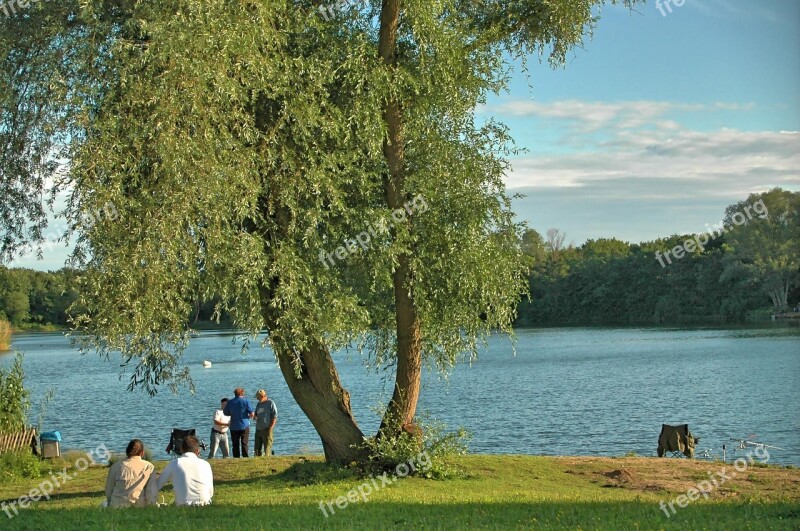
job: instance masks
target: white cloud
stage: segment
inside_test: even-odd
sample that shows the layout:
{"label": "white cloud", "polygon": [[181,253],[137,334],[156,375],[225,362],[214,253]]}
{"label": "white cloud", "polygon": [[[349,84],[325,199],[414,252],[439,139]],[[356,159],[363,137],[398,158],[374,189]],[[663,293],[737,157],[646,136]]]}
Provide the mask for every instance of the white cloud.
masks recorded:
{"label": "white cloud", "polygon": [[503,103],[484,106],[479,111],[483,114],[489,114],[506,118],[536,118],[562,122],[566,126],[572,127],[581,132],[586,133],[594,132],[604,128],[633,129],[655,124],[656,120],[670,114],[727,111],[740,112],[754,109],[754,104],[741,104],[725,102],[717,102],[709,104],[678,103],[646,100],[615,102],[592,102],[577,100],[563,100],[545,103],[530,101],[515,100]]}
{"label": "white cloud", "polygon": [[[788,27],[792,27],[792,21],[780,16],[773,10],[767,6],[762,4],[763,0],[759,2],[738,2],[739,7],[731,0],[688,0],[685,5],[698,10],[705,14],[718,18],[729,18],[749,20],[757,18],[771,24],[779,24]],[[788,3],[792,0],[777,0]]]}
{"label": "white cloud", "polygon": [[757,132],[753,133],[729,130],[708,133],[681,131],[671,136],[660,131],[647,135],[637,134],[622,135],[606,143],[603,149],[582,152],[516,159],[507,181],[509,188],[530,187],[582,187],[598,181],[628,179],[686,181],[675,185],[703,182],[717,184],[722,194],[734,196],[746,194],[754,187],[768,181],[775,185],[800,184],[800,133]]}
{"label": "white cloud", "polygon": [[[800,133],[787,131],[745,131],[729,128],[707,131],[692,130],[683,126],[678,120],[697,113],[715,113],[748,112],[756,107],[752,104],[717,102],[704,104],[655,101],[591,102],[576,100],[564,100],[547,103],[528,101],[510,101],[485,107],[482,112],[503,118],[523,118],[528,128],[534,131],[551,131],[561,138],[541,137],[535,139],[534,154],[516,159],[506,181],[509,188],[598,188],[602,185],[604,193],[614,190],[622,197],[646,194],[678,198],[700,188],[716,196],[741,199],[753,191],[775,186],[797,188],[800,184]],[[542,127],[530,127],[530,122]]]}

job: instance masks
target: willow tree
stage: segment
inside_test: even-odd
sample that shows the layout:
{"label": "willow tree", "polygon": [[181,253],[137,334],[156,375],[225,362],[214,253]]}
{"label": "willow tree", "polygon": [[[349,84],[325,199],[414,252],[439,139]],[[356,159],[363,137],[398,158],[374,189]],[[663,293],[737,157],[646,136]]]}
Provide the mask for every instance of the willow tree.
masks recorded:
{"label": "willow tree", "polygon": [[[163,383],[179,383],[188,376],[179,356],[189,340],[188,319],[194,301],[216,299],[239,327],[255,336],[264,329],[292,394],[317,430],[329,461],[357,458],[363,434],[352,414],[348,393],[341,384],[331,352],[351,344],[364,350],[376,366],[394,366],[397,381],[378,434],[389,437],[413,423],[424,364],[447,371],[461,356],[474,357],[481,342],[495,329],[509,332],[518,295],[526,289],[519,225],[515,224],[503,183],[511,143],[504,126],[475,118],[475,110],[489,94],[505,89],[509,60],[538,52],[557,65],[594,25],[593,10],[602,0],[493,2],[390,0],[327,9],[323,2],[188,0],[126,4],[126,21],[105,34],[101,90],[84,111],[82,135],[75,135],[70,170],[73,194],[70,213],[75,219],[111,204],[119,215],[77,228],[82,236],[76,255],[89,257],[81,304],[87,311],[76,319],[89,345],[105,353],[118,350],[134,366],[131,384],[154,392]],[[106,3],[89,1],[77,16],[90,27],[105,19]]]}

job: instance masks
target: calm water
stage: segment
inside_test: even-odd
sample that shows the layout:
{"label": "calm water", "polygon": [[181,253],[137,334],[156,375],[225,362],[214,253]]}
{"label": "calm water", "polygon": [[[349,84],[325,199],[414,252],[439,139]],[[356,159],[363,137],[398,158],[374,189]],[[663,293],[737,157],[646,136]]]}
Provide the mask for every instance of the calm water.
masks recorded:
{"label": "calm water", "polygon": [[[731,330],[639,329],[540,329],[519,331],[515,357],[508,339],[495,337],[474,365],[460,365],[445,382],[433,374],[426,374],[419,408],[453,427],[464,426],[474,435],[469,447],[473,452],[572,455],[654,455],[661,423],[688,423],[696,436],[701,436],[700,449],[711,448],[716,457],[730,437],[750,438],[786,449],[771,451],[771,462],[800,465],[800,331],[799,327]],[[119,359],[105,361],[94,355],[80,356],[60,334],[15,335],[14,348],[24,351],[27,384],[38,398],[49,388],[57,392],[44,417],[44,430],[61,430],[65,447],[91,449],[102,443],[120,452],[130,438],[141,437],[163,459],[171,427],[194,428],[207,440],[213,411],[221,397],[230,395],[234,387],[245,386],[249,397],[264,387],[280,408],[274,448],[277,454],[321,452],[321,445],[312,427],[292,398],[269,349],[253,348],[244,355],[231,334],[208,332],[194,339],[186,355],[198,393],[173,396],[166,390],[154,399],[141,392],[126,392],[127,373],[121,381]],[[343,353],[336,356],[342,378],[350,391],[356,417],[366,433],[372,433],[380,422],[372,410],[390,395],[393,381],[364,368],[359,355]],[[8,365],[13,355],[0,355],[0,365]],[[214,366],[204,370],[202,360],[211,360]]]}

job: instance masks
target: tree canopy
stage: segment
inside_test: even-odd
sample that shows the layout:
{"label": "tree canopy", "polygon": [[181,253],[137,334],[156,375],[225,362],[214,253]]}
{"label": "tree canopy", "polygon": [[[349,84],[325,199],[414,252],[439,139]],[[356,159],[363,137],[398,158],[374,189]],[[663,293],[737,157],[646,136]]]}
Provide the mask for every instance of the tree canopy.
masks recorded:
{"label": "tree canopy", "polygon": [[[535,246],[522,247],[531,255],[532,269],[529,280],[532,300],[522,302],[517,323],[521,325],[562,324],[576,325],[597,324],[635,324],[741,322],[751,317],[772,299],[774,312],[800,302],[798,251],[800,229],[797,224],[799,193],[777,189],[755,194],[726,208],[723,222],[715,227],[713,232],[694,235],[674,235],[653,241],[631,244],[614,239],[589,240],[579,247],[568,247],[555,254],[546,244],[542,252]],[[664,253],[677,247],[693,250],[677,258],[664,259]],[[686,244],[700,241],[702,246]]]}
{"label": "tree canopy", "polygon": [[776,310],[785,311],[789,305],[788,297],[790,290],[800,284],[800,194],[776,188],[762,194],[752,194],[745,200],[727,207],[724,224],[731,229],[726,237],[729,252],[725,270],[725,278],[736,280],[742,286],[748,288],[754,287],[769,296]]}
{"label": "tree canopy", "polygon": [[[476,120],[475,108],[506,85],[509,59],[535,53],[558,65],[595,25],[601,0],[541,1],[383,0],[334,11],[332,18],[317,16],[321,2],[280,0],[238,2],[185,0],[148,2],[102,1],[42,5],[1,23],[8,57],[30,45],[25,39],[43,19],[56,21],[35,47],[59,73],[58,90],[36,80],[32,100],[47,112],[35,113],[13,64],[4,62],[4,96],[31,123],[51,133],[28,135],[24,144],[49,154],[52,145],[65,146],[70,197],[67,213],[80,237],[75,257],[88,260],[80,303],[85,310],[76,320],[87,346],[105,353],[119,351],[135,366],[131,383],[154,393],[161,384],[179,382],[187,376],[179,355],[189,338],[188,319],[195,301],[216,298],[238,327],[255,335],[265,328],[291,392],[320,434],[328,459],[350,459],[362,437],[329,352],[349,344],[363,348],[378,366],[395,366],[396,385],[380,430],[386,437],[413,423],[423,363],[447,369],[461,356],[475,355],[480,341],[496,329],[509,331],[519,294],[525,290],[525,262],[518,243],[522,227],[514,221],[502,180],[513,145],[503,125]],[[356,250],[356,237],[374,225],[387,226]],[[91,224],[80,221],[110,205],[117,214]],[[11,218],[6,232],[19,239],[19,223]],[[42,178],[33,170],[18,173],[20,181]],[[20,137],[10,117],[1,130]]]}

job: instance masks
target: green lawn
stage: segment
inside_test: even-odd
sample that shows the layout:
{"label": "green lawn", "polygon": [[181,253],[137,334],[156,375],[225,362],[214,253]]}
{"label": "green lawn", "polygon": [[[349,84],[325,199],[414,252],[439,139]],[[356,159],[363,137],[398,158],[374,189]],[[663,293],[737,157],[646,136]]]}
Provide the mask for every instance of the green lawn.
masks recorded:
{"label": "green lawn", "polygon": [[[169,529],[173,530],[317,528],[348,529],[421,528],[436,529],[564,529],[800,529],[800,470],[755,466],[730,478],[709,493],[709,499],[692,502],[668,518],[659,507],[659,501],[669,502],[717,471],[735,472],[731,464],[648,458],[595,458],[474,455],[458,459],[466,474],[465,478],[442,481],[408,478],[400,479],[388,486],[327,469],[318,458],[286,457],[212,461],[216,490],[213,506],[197,508],[153,507],[144,509],[110,510],[99,508],[106,468],[92,467],[76,474],[48,500],[37,501],[10,520],[0,511],[1,529]],[[13,501],[40,483],[41,479],[0,484],[0,500]],[[337,509],[336,500],[368,484],[373,491],[368,498]],[[331,502],[335,513],[324,516],[319,501]],[[165,491],[165,501],[172,502],[171,490]]]}

